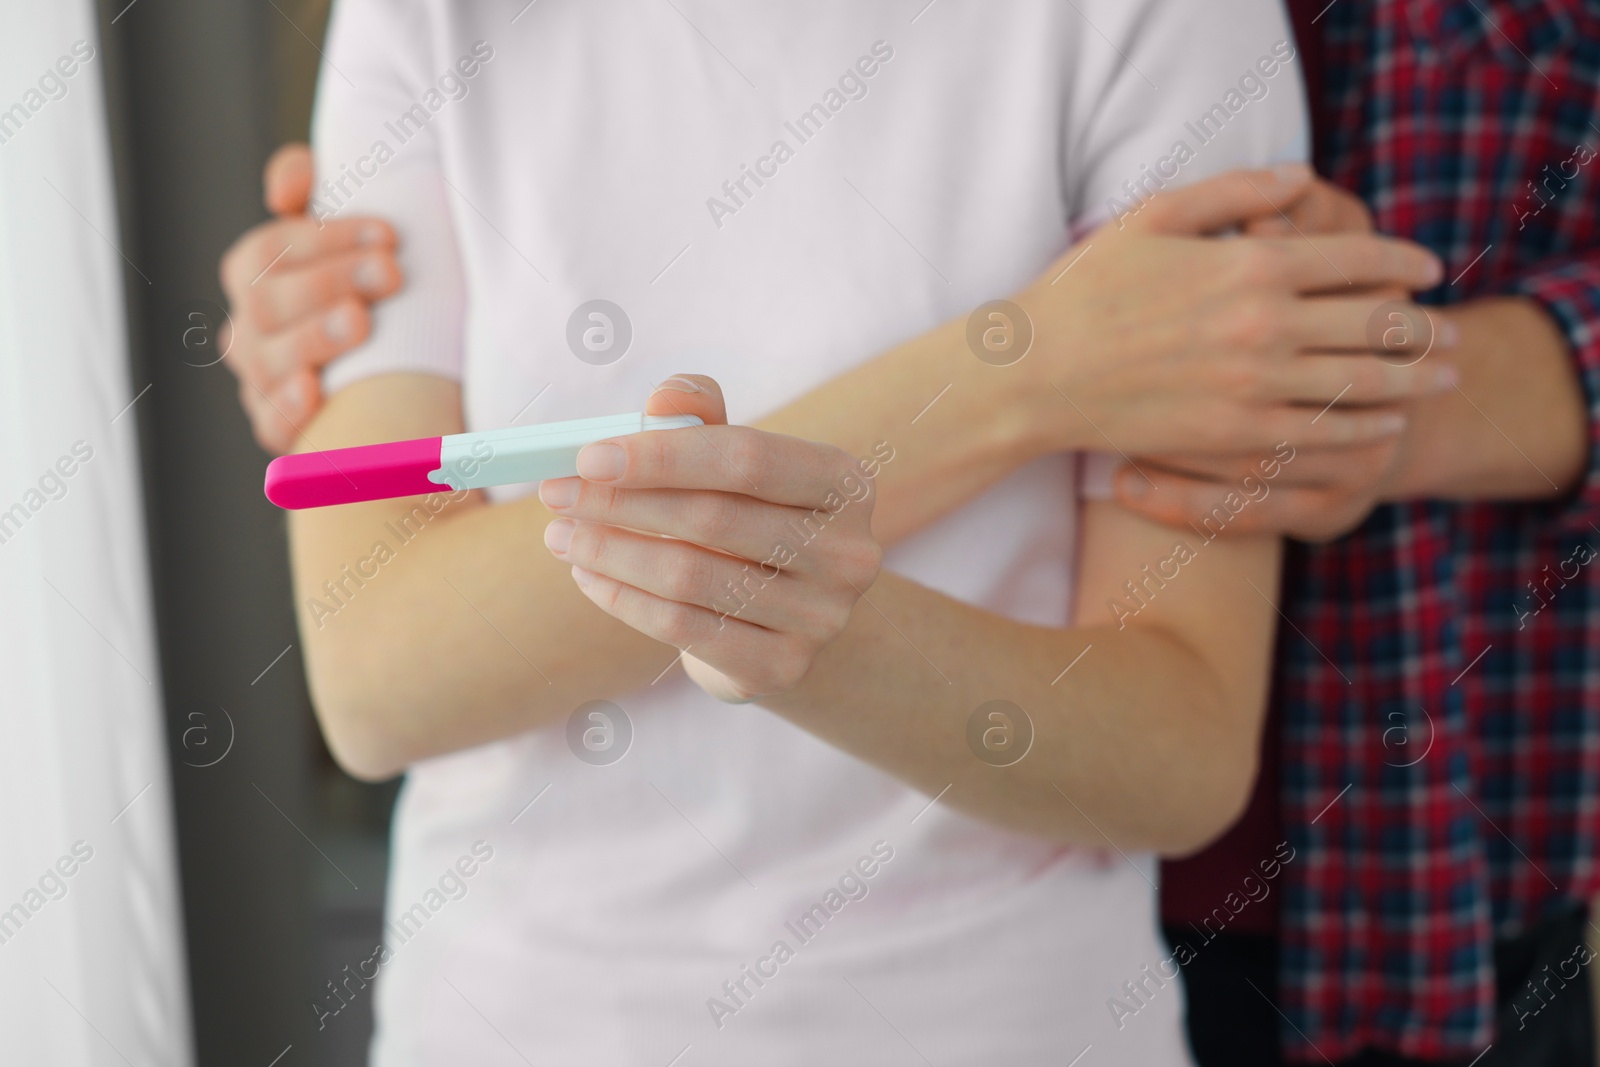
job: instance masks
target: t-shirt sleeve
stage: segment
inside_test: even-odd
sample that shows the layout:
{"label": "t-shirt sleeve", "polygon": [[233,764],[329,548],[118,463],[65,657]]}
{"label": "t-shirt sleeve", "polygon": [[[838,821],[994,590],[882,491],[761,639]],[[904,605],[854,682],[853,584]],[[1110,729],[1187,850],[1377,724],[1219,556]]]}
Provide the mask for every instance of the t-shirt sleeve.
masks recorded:
{"label": "t-shirt sleeve", "polygon": [[402,290],[373,308],[373,331],[365,343],[329,364],[323,373],[323,389],[330,394],[358,380],[386,372],[421,371],[459,380],[462,374],[466,300],[462,266],[452,214],[451,193],[443,168],[436,121],[427,106],[435,77],[426,12],[416,3],[375,0],[340,0],[335,4],[317,91],[312,134],[317,182],[311,211],[320,219],[378,216],[393,224],[399,236],[398,259],[405,278]]}
{"label": "t-shirt sleeve", "polygon": [[[1081,58],[1071,87],[1064,164],[1069,216],[1075,238],[1106,222],[1115,224],[1136,214],[1144,202],[1164,188],[1176,188],[1235,169],[1309,160],[1309,126],[1298,52],[1285,12],[1276,0],[1107,0],[1103,3],[1080,5],[1086,21]],[[1110,497],[1112,469],[1122,460],[1115,453],[1093,452],[1084,457],[1079,493],[1089,500]]]}
{"label": "t-shirt sleeve", "polygon": [[1278,0],[1134,0],[1111,0],[1082,7],[1090,19],[1068,109],[1065,174],[1071,197],[1067,214],[1078,232],[1104,221],[1126,217],[1159,190],[1184,185],[1237,168],[1308,160],[1309,130],[1298,51],[1285,14]]}

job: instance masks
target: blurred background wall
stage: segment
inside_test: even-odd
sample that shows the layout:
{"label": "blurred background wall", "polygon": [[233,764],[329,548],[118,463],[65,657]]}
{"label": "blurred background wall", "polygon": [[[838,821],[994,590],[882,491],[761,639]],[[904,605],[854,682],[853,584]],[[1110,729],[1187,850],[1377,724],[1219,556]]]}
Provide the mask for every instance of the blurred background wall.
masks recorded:
{"label": "blurred background wall", "polygon": [[344,994],[349,1006],[319,1025],[313,1003],[379,940],[388,817],[395,787],[365,787],[338,772],[322,745],[309,708],[291,607],[282,516],[260,493],[265,457],[253,443],[237,403],[234,379],[216,359],[216,329],[223,313],[216,266],[223,250],[243,230],[264,218],[259,179],[267,155],[284,140],[306,138],[327,0],[103,0],[99,2],[125,250],[149,281],[129,270],[127,289],[136,381],[150,387],[136,406],[144,452],[150,541],[172,764],[198,1062],[202,1064],[362,1064],[370,1028],[370,990]]}

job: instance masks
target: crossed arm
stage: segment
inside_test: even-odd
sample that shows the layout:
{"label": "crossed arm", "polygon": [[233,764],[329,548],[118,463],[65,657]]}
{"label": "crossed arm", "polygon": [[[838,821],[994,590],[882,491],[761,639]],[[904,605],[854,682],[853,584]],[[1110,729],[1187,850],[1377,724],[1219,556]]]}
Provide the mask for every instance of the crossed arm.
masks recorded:
{"label": "crossed arm", "polygon": [[[762,700],[768,708],[925,791],[998,824],[1067,841],[1182,851],[1199,846],[1226,826],[1244,803],[1252,776],[1271,643],[1278,547],[1270,537],[1213,543],[1131,624],[1119,630],[1105,605],[1120,584],[1173,552],[1173,534],[1108,503],[1086,508],[1079,625],[1064,629],[1029,626],[983,611],[888,573],[876,578],[870,538],[833,527],[807,553],[815,584],[854,580],[870,604],[844,605],[844,624],[831,635],[764,618],[781,638],[815,646],[785,690]],[[621,494],[586,484],[576,504],[551,512],[535,497],[493,506],[476,497],[449,504],[371,580],[320,625],[301,609],[310,683],[325,734],[344,767],[365,778],[386,778],[418,759],[514,735],[559,720],[582,702],[644,689],[673,664],[678,649],[640,633],[644,616],[629,616],[603,594],[592,600],[572,579],[574,564],[622,572],[606,510]],[[307,432],[323,447],[459,430],[459,394],[455,383],[424,375],[384,375],[338,392]],[[292,516],[297,596],[303,606],[418,502],[382,501]],[[996,769],[976,759],[966,742],[966,720],[977,706],[999,697],[1026,709],[1036,732],[1031,753],[1012,768]],[[795,442],[793,455],[767,460],[761,482],[832,481],[851,469],[836,450]],[[756,460],[738,446],[694,450],[695,431],[679,431],[688,441],[673,466],[675,483],[738,485],[721,453]],[[662,634],[750,680],[752,659],[770,665],[773,655],[718,649],[693,627],[672,631]],[[891,466],[932,468],[967,444],[942,435],[899,453]],[[586,528],[558,557],[540,539],[558,513]],[[737,537],[741,519],[724,514],[698,536],[709,544]],[[632,472],[616,485],[661,485],[630,453]],[[849,437],[863,414],[839,411],[835,437]],[[823,599],[812,586],[795,590],[788,605],[814,605]],[[696,398],[671,397],[672,408],[694,411]],[[780,614],[786,605],[772,593],[764,603]]]}
{"label": "crossed arm", "polygon": [[[685,648],[684,667],[708,690],[729,698],[756,696],[772,711],[953,805],[1005,826],[1068,841],[1187,851],[1228,826],[1249,793],[1268,670],[1279,547],[1270,536],[1207,543],[1131,622],[1110,606],[1185,539],[1107,502],[1085,506],[1076,626],[1053,628],[1020,624],[877,570],[877,543],[898,541],[1036,456],[1100,443],[1096,425],[1141,441],[1222,432],[1269,455],[1280,434],[1333,447],[1397,433],[1387,401],[1430,389],[1433,369],[1398,371],[1368,357],[1298,358],[1296,345],[1325,334],[1352,347],[1371,308],[1301,295],[1328,284],[1329,255],[1359,275],[1424,285],[1436,265],[1414,249],[1374,240],[1248,246],[1139,233],[1107,240],[1096,282],[1051,292],[1046,280],[1018,297],[1035,320],[1042,357],[1007,377],[966,352],[961,322],[913,339],[777,412],[757,431],[724,425],[715,388],[657,390],[650,410],[701,414],[706,431],[663,431],[618,441],[628,459],[619,473],[545,487],[537,497],[491,506],[476,496],[450,505],[330,619],[301,610],[311,685],[330,746],[353,774],[387,777],[416,760],[513,735],[554,721],[584,701],[636,691],[658,678]],[[726,558],[751,559],[762,527],[780,510],[815,505],[880,438],[903,438],[907,397],[931,396],[954,377],[966,402],[958,417],[930,420],[879,474],[872,494],[787,569],[747,617],[718,621],[708,609],[719,575],[683,581]],[[338,392],[304,434],[320,448],[460,430],[460,397],[454,383],[424,375],[384,375]],[[413,505],[408,500],[293,515],[295,579],[302,606]],[[994,698],[1021,706],[1037,732],[1029,756],[1004,770],[979,761],[967,744],[967,718]],[[1353,370],[1367,405],[1314,423],[1312,403]],[[1255,407],[1213,386],[1221,359],[1231,360],[1231,380],[1253,375]],[[1108,341],[1091,352],[1063,350],[1096,316]],[[1164,374],[1171,395],[1139,386],[1140,360]],[[1152,279],[1158,297],[1117,303],[1136,279]],[[1253,349],[1228,332],[1240,323],[1276,340]],[[1161,282],[1195,275],[1213,282],[1185,288]],[[637,537],[637,529],[673,535],[675,542]]]}

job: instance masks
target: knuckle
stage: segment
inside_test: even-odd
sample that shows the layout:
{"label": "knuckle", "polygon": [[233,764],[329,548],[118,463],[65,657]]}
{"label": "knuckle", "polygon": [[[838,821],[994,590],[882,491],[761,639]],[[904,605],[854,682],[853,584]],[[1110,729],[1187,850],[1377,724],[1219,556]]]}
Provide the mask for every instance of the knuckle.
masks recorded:
{"label": "knuckle", "polygon": [[667,484],[676,482],[676,451],[669,446],[668,438],[673,436],[665,433],[646,433],[633,435],[611,442],[623,448],[627,456],[626,469],[630,475]]}
{"label": "knuckle", "polygon": [[1282,311],[1276,303],[1259,297],[1251,297],[1236,304],[1225,319],[1226,340],[1232,344],[1251,350],[1260,350],[1270,348],[1281,339],[1284,325]]}
{"label": "knuckle", "polygon": [[709,604],[715,594],[716,566],[706,553],[686,548],[673,566],[668,568],[666,584],[670,598],[678,601],[705,604]]}
{"label": "knuckle", "polygon": [[681,603],[663,600],[656,603],[655,610],[655,631],[663,641],[680,648],[692,644],[699,634],[699,619],[695,609]]}
{"label": "knuckle", "polygon": [[768,484],[772,463],[772,450],[765,434],[747,427],[729,427],[728,441],[725,449],[728,459],[743,476],[758,487]]}
{"label": "knuckle", "polygon": [[1278,245],[1265,241],[1235,241],[1232,251],[1232,270],[1237,283],[1250,288],[1270,286],[1280,283],[1288,266],[1288,255]]}
{"label": "knuckle", "polygon": [[815,655],[815,646],[802,638],[792,636],[779,642],[772,654],[763,658],[759,688],[768,693],[786,692],[798,686],[809,671]]}
{"label": "knuckle", "polygon": [[1376,359],[1354,360],[1348,370],[1348,377],[1351,393],[1360,398],[1373,398],[1387,395],[1390,390],[1390,383],[1396,378],[1391,373],[1392,368]]}
{"label": "knuckle", "polygon": [[1194,437],[1202,451],[1223,451],[1236,442],[1239,435],[1239,428],[1246,422],[1247,412],[1243,405],[1235,403],[1224,403],[1216,406],[1212,411],[1211,416],[1197,420],[1194,430]]}
{"label": "knuckle", "polygon": [[341,322],[348,333],[340,339],[334,340],[324,331],[322,322],[317,323],[315,330],[320,346],[325,346],[332,352],[341,353],[349,350],[364,342],[371,332],[372,322],[370,309],[359,300],[348,299],[340,302],[330,311],[329,318],[336,314],[341,317]]}
{"label": "knuckle", "polygon": [[732,495],[721,493],[696,493],[690,499],[689,506],[688,525],[696,539],[703,539],[703,543],[718,544],[733,533],[738,524],[740,512],[738,501]]}
{"label": "knuckle", "polygon": [[335,343],[324,328],[323,321],[314,320],[293,331],[292,342],[287,348],[285,372],[315,368],[326,356],[346,349],[355,343],[353,337],[342,344]]}
{"label": "knuckle", "polygon": [[1378,277],[1393,277],[1401,259],[1395,248],[1381,238],[1368,235],[1361,235],[1346,243],[1343,257],[1348,263],[1348,269],[1357,274],[1371,278]]}
{"label": "knuckle", "polygon": [[616,488],[579,480],[579,496],[569,512],[597,522],[622,521],[619,517],[624,513],[627,498]]}
{"label": "knuckle", "polygon": [[794,622],[791,628],[793,632],[810,640],[825,643],[837,637],[848,625],[860,593],[864,588],[862,573],[847,577],[842,568],[833,572],[834,578],[825,578],[818,584],[806,590],[804,595],[795,598],[795,605],[792,609]]}
{"label": "knuckle", "polygon": [[592,570],[601,568],[607,561],[611,552],[610,537],[607,527],[602,524],[587,522],[578,522],[573,532],[567,554],[569,560]]}
{"label": "knuckle", "polygon": [[585,592],[602,610],[615,615],[621,610],[621,601],[623,590],[622,584],[602,575],[596,575]]}
{"label": "knuckle", "polygon": [[855,589],[861,589],[875,580],[880,572],[884,551],[875,539],[867,537],[853,539],[845,543],[839,563],[842,572]]}

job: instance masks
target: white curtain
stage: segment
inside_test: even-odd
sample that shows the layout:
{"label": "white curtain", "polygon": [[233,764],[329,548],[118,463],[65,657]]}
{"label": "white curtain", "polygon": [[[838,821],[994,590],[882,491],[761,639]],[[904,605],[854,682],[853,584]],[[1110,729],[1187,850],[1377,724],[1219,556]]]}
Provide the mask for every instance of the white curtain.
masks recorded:
{"label": "white curtain", "polygon": [[103,95],[104,67],[91,0],[0,0],[0,354],[0,1064],[34,1067],[185,1065],[192,1061],[170,794],[139,485],[133,401],[146,383],[129,379],[122,287],[125,277],[147,284],[120,251]]}

